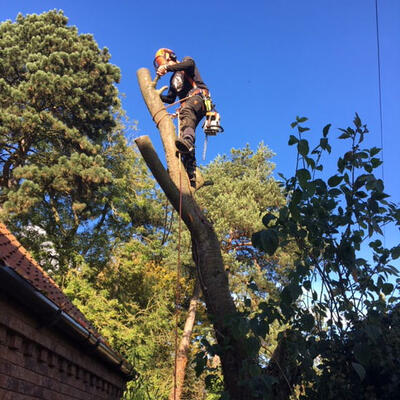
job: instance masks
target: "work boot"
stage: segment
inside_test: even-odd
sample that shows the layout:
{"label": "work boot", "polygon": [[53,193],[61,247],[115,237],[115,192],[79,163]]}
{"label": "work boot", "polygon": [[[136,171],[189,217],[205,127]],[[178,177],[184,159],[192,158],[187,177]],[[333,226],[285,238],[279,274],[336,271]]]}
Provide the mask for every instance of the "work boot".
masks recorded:
{"label": "work boot", "polygon": [[194,151],[191,151],[191,152],[183,154],[182,161],[189,178],[190,184],[193,188],[196,188],[196,161]]}
{"label": "work boot", "polygon": [[186,137],[184,138],[177,138],[175,142],[175,144],[179,152],[183,154],[187,154],[193,151],[194,148],[191,142]]}

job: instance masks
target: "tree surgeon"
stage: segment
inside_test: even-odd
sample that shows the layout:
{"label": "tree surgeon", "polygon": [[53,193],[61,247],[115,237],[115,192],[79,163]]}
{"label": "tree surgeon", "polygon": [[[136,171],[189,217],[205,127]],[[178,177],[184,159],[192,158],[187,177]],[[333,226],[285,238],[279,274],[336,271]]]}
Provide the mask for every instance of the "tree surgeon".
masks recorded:
{"label": "tree surgeon", "polygon": [[207,110],[207,100],[211,106],[209,95],[209,91],[206,85],[203,81],[193,59],[189,57],[184,57],[180,63],[172,50],[165,48],[161,48],[156,52],[154,60],[154,66],[158,75],[162,76],[169,72],[173,72],[170,82],[170,86],[166,95],[160,94],[161,100],[165,103],[172,104],[177,97],[182,100],[178,115],[179,115],[180,134],[176,142],[176,147],[182,156],[182,160],[189,177],[192,188],[196,186],[195,175],[196,168],[195,147],[195,131],[198,124],[206,114]]}

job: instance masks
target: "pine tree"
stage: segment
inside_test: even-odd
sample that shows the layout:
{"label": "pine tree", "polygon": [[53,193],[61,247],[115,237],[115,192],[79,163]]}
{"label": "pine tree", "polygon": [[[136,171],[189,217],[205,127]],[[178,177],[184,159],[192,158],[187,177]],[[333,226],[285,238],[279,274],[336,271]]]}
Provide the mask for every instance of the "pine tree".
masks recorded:
{"label": "pine tree", "polygon": [[[92,35],[79,33],[76,27],[68,26],[68,20],[61,11],[52,11],[39,15],[18,15],[16,22],[6,21],[0,25],[0,215],[32,250],[38,258],[49,259],[49,252],[40,244],[45,242],[54,247],[48,267],[62,269],[72,263],[76,254],[102,261],[113,242],[106,235],[116,231],[126,238],[131,232],[128,227],[140,225],[148,217],[147,206],[143,199],[154,195],[153,186],[135,152],[127,146],[121,121],[122,113],[116,85],[120,79],[120,70],[110,63],[110,54],[106,48],[100,50]],[[27,225],[36,229],[23,230]]]}

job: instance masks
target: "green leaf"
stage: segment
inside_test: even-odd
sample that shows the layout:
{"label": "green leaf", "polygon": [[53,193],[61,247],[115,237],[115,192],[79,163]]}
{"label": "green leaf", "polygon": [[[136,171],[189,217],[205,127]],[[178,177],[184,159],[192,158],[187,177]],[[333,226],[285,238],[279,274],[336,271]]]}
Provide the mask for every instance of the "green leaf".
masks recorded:
{"label": "green leaf", "polygon": [[299,169],[298,171],[297,169],[296,175],[298,179],[301,186],[302,187],[304,188],[305,187],[307,183],[311,178],[310,172],[306,169]]}
{"label": "green leaf", "polygon": [[362,363],[367,365],[370,360],[371,352],[369,347],[366,341],[364,342],[360,342],[355,344],[354,349],[354,354],[357,360]]}
{"label": "green leaf", "polygon": [[332,189],[331,188],[328,192],[330,196],[335,197],[336,197],[342,194],[341,190],[340,190],[336,188]]}
{"label": "green leaf", "polygon": [[313,170],[315,169],[315,163],[314,159],[313,159],[309,157],[304,157],[305,160],[308,166]]}
{"label": "green leaf", "polygon": [[364,368],[361,364],[353,362],[352,361],[352,365],[354,369],[360,378],[361,381],[365,378],[366,372]]}
{"label": "green leaf", "polygon": [[269,324],[264,320],[259,320],[256,318],[254,318],[250,320],[250,327],[251,329],[254,333],[256,335],[264,338],[269,332]]}
{"label": "green leaf", "polygon": [[270,229],[262,231],[261,241],[263,250],[265,251],[271,256],[274,254],[278,247],[279,243],[279,239],[276,230],[272,229]]}
{"label": "green leaf", "polygon": [[309,145],[307,140],[303,139],[299,141],[297,147],[299,153],[303,156],[307,156],[307,155],[309,151]]}
{"label": "green leaf", "polygon": [[354,194],[358,197],[362,199],[368,197],[367,193],[363,191],[358,191]]}
{"label": "green leaf", "polygon": [[384,283],[381,288],[382,292],[386,295],[388,295],[392,293],[394,288],[393,284],[389,283]]}
{"label": "green leaf", "polygon": [[300,117],[296,117],[296,121],[299,123],[303,123],[307,121],[309,119],[305,117],[298,118]]}
{"label": "green leaf", "polygon": [[354,121],[353,121],[356,127],[359,128],[361,127],[361,121],[359,115],[356,113]]}
{"label": "green leaf", "polygon": [[346,139],[351,137],[352,136],[348,133],[347,132],[343,133],[343,134],[339,136],[339,139]]}
{"label": "green leaf", "polygon": [[301,318],[302,329],[306,331],[310,331],[314,326],[315,322],[315,320],[312,314],[306,313],[308,314],[304,314]]}
{"label": "green leaf", "polygon": [[396,246],[391,249],[391,255],[392,259],[396,259],[400,257],[400,245]]}
{"label": "green leaf", "polygon": [[293,283],[288,286],[288,287],[291,297],[292,301],[296,301],[298,298],[302,293],[302,287],[297,284]]}
{"label": "green leaf", "polygon": [[327,147],[328,141],[329,140],[325,138],[321,138],[320,141],[320,145],[322,149],[326,149]]}
{"label": "green leaf", "polygon": [[341,174],[343,171],[345,166],[345,162],[343,158],[341,157],[340,156],[337,162],[338,169]]}
{"label": "green leaf", "polygon": [[378,154],[381,150],[380,148],[374,147],[370,149],[370,156],[373,157]]}
{"label": "green leaf", "polygon": [[377,326],[370,324],[368,325],[366,325],[364,329],[368,337],[372,342],[376,342],[379,337],[381,333],[380,328]]}
{"label": "green leaf", "polygon": [[342,182],[343,178],[343,176],[335,175],[328,179],[328,184],[330,187],[334,187],[338,185]]}
{"label": "green leaf", "polygon": [[263,230],[252,235],[252,240],[253,246],[268,253],[271,257],[274,254],[278,246],[279,242],[278,236],[276,230],[272,229]]}
{"label": "green leaf", "polygon": [[298,143],[299,139],[293,135],[290,135],[288,143],[288,145],[292,145],[296,143]]}
{"label": "green leaf", "polygon": [[253,234],[252,235],[251,242],[252,240],[252,245],[256,248],[260,250],[263,250],[261,239],[261,232],[263,231],[260,231]]}
{"label": "green leaf", "polygon": [[287,207],[286,206],[282,207],[279,211],[279,220],[282,222],[287,220],[289,213],[289,211]]}
{"label": "green leaf", "polygon": [[262,223],[264,224],[264,226],[268,227],[269,222],[277,218],[275,215],[268,213],[270,214],[266,214],[262,219]]}
{"label": "green leaf", "polygon": [[323,137],[326,138],[328,134],[329,130],[331,126],[331,124],[326,125],[323,129]]}
{"label": "green leaf", "polygon": [[302,191],[300,189],[296,189],[292,194],[291,203],[293,203],[297,205],[301,201],[302,197]]}
{"label": "green leaf", "polygon": [[303,286],[306,290],[310,291],[308,290],[311,290],[311,281],[307,280],[303,282]]}
{"label": "green leaf", "polygon": [[373,158],[369,161],[371,161],[372,166],[374,169],[380,166],[381,164],[382,166],[382,161],[380,159],[376,158]]}
{"label": "green leaf", "polygon": [[305,127],[298,126],[298,131],[301,132],[305,132],[310,130],[309,128]]}
{"label": "green leaf", "polygon": [[205,352],[203,351],[201,351],[197,353],[194,360],[194,367],[197,378],[198,377],[204,372],[207,362],[207,356]]}
{"label": "green leaf", "polygon": [[245,306],[249,308],[251,307],[251,299],[247,298],[245,298],[244,301]]}

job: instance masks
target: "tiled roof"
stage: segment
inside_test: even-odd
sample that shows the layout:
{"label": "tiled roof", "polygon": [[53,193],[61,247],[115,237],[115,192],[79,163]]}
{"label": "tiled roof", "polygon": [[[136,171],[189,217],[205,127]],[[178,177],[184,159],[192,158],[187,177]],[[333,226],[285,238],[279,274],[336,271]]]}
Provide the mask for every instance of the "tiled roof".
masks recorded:
{"label": "tiled roof", "polygon": [[3,223],[0,223],[0,258],[6,266],[11,268],[22,277],[29,282],[39,291],[90,332],[96,337],[100,336],[86,319],[82,313],[77,309],[61,290],[56,283],[41,267],[32,257],[29,253]]}

